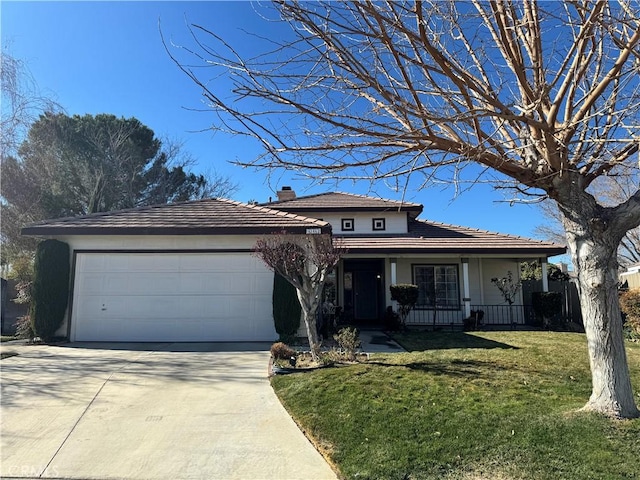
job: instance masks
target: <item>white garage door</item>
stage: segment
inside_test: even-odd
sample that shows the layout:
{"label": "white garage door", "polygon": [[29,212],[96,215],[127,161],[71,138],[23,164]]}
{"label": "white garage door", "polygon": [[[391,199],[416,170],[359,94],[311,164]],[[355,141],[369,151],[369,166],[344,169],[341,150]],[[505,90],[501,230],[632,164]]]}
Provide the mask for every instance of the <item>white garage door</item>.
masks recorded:
{"label": "white garage door", "polygon": [[272,273],[264,267],[258,259],[247,253],[77,253],[71,332],[71,341],[185,341],[273,341],[277,336],[272,321]]}

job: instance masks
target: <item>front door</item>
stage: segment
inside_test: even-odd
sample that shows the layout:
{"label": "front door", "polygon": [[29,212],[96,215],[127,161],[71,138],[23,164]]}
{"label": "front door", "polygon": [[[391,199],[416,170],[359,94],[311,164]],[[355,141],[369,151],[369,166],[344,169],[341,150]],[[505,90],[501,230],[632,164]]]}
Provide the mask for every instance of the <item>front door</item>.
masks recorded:
{"label": "front door", "polygon": [[378,283],[379,279],[376,276],[380,274],[374,270],[354,271],[354,314],[356,319],[364,321],[369,321],[378,319]]}
{"label": "front door", "polygon": [[377,324],[381,318],[384,310],[384,281],[383,277],[384,265],[382,260],[354,260],[344,260],[344,294],[346,318],[356,323]]}

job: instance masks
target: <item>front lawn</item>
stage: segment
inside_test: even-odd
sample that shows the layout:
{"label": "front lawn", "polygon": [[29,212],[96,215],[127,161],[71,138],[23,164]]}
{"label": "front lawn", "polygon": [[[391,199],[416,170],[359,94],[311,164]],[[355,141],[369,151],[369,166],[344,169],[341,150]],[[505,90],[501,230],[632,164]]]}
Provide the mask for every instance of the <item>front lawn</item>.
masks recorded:
{"label": "front lawn", "polygon": [[[335,465],[344,479],[501,479],[640,479],[640,420],[614,421],[577,411],[590,396],[590,378],[585,337],[579,334],[536,332],[426,333],[399,335],[398,339],[411,353],[373,355],[370,363],[272,378],[273,387],[294,418]],[[640,344],[627,343],[633,384],[640,404]]]}

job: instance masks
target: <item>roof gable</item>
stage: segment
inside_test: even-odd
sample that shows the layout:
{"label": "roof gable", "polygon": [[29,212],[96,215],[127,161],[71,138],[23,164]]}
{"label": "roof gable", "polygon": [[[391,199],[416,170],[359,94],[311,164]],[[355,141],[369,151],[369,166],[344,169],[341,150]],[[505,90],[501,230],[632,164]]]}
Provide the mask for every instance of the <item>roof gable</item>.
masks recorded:
{"label": "roof gable", "polygon": [[21,230],[23,235],[152,235],[186,235],[255,234],[266,234],[284,230],[293,233],[307,233],[309,228],[315,232],[330,233],[331,227],[327,222],[267,208],[224,199],[205,199],[201,200],[142,207],[118,211],[99,213],[83,216],[49,220],[29,225]]}

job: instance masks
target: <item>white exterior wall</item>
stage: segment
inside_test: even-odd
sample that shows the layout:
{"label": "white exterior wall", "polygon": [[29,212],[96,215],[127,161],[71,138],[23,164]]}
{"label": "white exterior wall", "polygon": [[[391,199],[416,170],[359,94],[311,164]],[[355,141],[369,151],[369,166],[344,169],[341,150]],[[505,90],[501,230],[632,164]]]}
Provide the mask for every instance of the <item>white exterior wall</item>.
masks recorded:
{"label": "white exterior wall", "polygon": [[635,289],[640,288],[640,272],[636,269],[632,270],[634,271],[626,272],[620,275],[620,280],[623,284],[626,280],[630,289]]}
{"label": "white exterior wall", "polygon": [[[520,275],[519,262],[515,260],[511,260],[483,259],[482,269],[484,288],[484,297],[485,301],[481,303],[488,305],[496,305],[507,304],[499,289],[491,282],[491,278],[499,278],[506,277],[508,272],[511,271],[513,277],[513,281],[516,282],[520,280]],[[521,288],[516,297],[514,304],[522,305],[522,291]]]}
{"label": "white exterior wall", "polygon": [[[108,236],[79,235],[57,238],[68,243],[72,252],[83,250],[128,251],[213,250],[246,251],[246,255],[250,255],[249,251],[253,248],[258,235],[192,236]],[[469,257],[469,278],[471,305],[501,305],[506,304],[498,289],[491,282],[491,278],[505,276],[509,270],[513,273],[515,282],[519,279],[519,261],[512,258]],[[445,315],[449,318],[456,317],[456,322],[461,322],[463,315],[462,303],[463,291],[463,272],[461,256],[449,255],[436,255],[413,257],[391,255],[385,259],[385,305],[391,305],[389,286],[391,279],[390,256],[396,259],[397,283],[413,283],[412,264],[442,264],[458,266],[458,281],[461,309],[457,311],[438,312],[438,315]],[[334,225],[334,233],[339,234],[340,218],[355,218],[355,233],[372,233],[372,218],[386,218],[387,231],[378,233],[391,233],[390,228],[397,230],[402,226],[406,227],[406,212],[379,214],[374,212],[370,214],[331,216],[321,217]],[[66,337],[68,330],[68,311],[64,322],[57,334]],[[515,304],[522,304],[522,295],[520,291]],[[338,294],[340,301],[342,296],[342,286],[340,283]],[[306,335],[302,321],[299,333]],[[270,309],[266,313],[271,317],[272,313]],[[268,287],[272,288],[271,278]]]}
{"label": "white exterior wall", "polygon": [[197,235],[193,236],[187,235],[166,236],[156,235],[145,236],[141,235],[126,236],[112,235],[101,236],[93,235],[77,235],[75,236],[61,236],[56,238],[69,244],[72,250],[174,250],[197,249],[252,249],[259,236],[239,235]]}
{"label": "white exterior wall", "polygon": [[[382,235],[389,234],[407,233],[408,229],[407,212],[368,212],[364,213],[352,212],[346,212],[338,214],[320,212],[300,212],[301,215],[313,218],[319,218],[331,224],[333,233],[337,235],[364,234],[378,234]],[[385,230],[373,230],[373,218],[385,218]],[[342,219],[354,219],[354,231],[342,231]]]}

